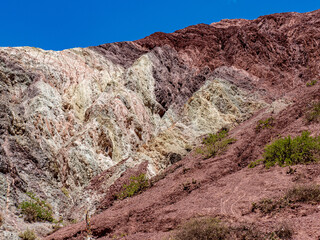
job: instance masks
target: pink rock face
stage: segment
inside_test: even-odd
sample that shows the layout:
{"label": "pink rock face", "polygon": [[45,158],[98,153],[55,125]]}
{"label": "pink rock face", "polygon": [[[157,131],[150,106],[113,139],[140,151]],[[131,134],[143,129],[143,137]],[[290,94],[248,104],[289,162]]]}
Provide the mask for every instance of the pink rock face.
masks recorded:
{"label": "pink rock face", "polygon": [[[1,237],[11,236],[31,226],[18,216],[20,211],[16,206],[28,198],[24,192],[32,190],[40,199],[45,199],[52,205],[55,217],[61,216],[70,223],[75,218],[79,223],[62,228],[44,239],[82,239],[88,235],[88,229],[82,220],[87,211],[92,215],[90,226],[93,239],[109,239],[126,235],[125,239],[161,239],[167,237],[182,223],[196,216],[219,216],[229,224],[243,222],[253,225],[262,232],[269,232],[284,219],[295,226],[294,236],[298,239],[317,238],[320,233],[309,229],[319,229],[317,206],[302,205],[301,209],[309,214],[303,216],[299,210],[292,211],[287,209],[270,218],[247,212],[252,203],[264,197],[276,197],[296,183],[318,183],[318,165],[296,167],[297,175],[287,175],[285,169],[279,167],[268,170],[261,168],[247,169],[249,163],[260,158],[266,144],[279,136],[296,135],[307,129],[315,136],[320,134],[319,121],[306,122],[306,114],[311,110],[312,104],[320,101],[319,80],[310,85],[312,80],[320,79],[320,10],[308,13],[287,13],[264,16],[252,21],[242,19],[224,20],[218,23],[196,25],[168,34],[158,32],[138,41],[107,44],[83,49],[73,49],[57,52],[31,48],[0,48],[0,197],[0,204],[6,207],[7,217]],[[205,159],[195,151],[204,135],[216,132],[222,128],[231,129],[230,136],[238,140],[226,150],[214,158]],[[128,182],[130,177],[145,173],[152,181],[151,187],[139,195],[120,201],[114,197]],[[274,124],[271,129],[256,130],[258,120],[274,118]],[[37,224],[37,235],[44,237],[50,230],[50,223]]]}
{"label": "pink rock face", "polygon": [[[268,88],[269,91],[274,91],[275,96],[280,96],[285,92],[299,84],[319,75],[319,50],[318,46],[320,37],[319,26],[320,10],[304,14],[292,13],[275,14],[261,17],[253,21],[241,20],[225,20],[219,23],[208,25],[202,24],[188,27],[170,34],[160,33],[156,33],[141,40],[135,42],[148,49],[153,49],[158,46],[169,46],[176,50],[182,58],[186,60],[192,68],[202,69],[207,66],[212,70],[222,66],[233,66],[242,69],[259,78],[260,84],[264,83]],[[223,24],[223,28],[219,27]],[[291,82],[287,80],[291,78]]]}
{"label": "pink rock face", "polygon": [[[268,91],[273,91],[273,97],[280,97],[285,92],[319,74],[319,67],[317,63],[319,59],[319,24],[320,10],[304,14],[294,13],[287,13],[264,16],[252,21],[242,19],[226,20],[209,25],[201,24],[188,27],[169,34],[158,32],[133,43],[121,43],[114,45],[107,44],[91,48],[110,59],[119,52],[118,57],[116,62],[126,66],[146,52],[155,50],[159,57],[162,67],[155,67],[154,74],[157,82],[155,90],[158,102],[166,108],[172,103],[185,101],[180,99],[186,94],[189,98],[194,91],[198,90],[205,80],[208,73],[207,67],[213,70],[221,66],[232,66],[244,70],[258,78],[260,82],[268,87]],[[185,69],[193,69],[197,74],[191,73]],[[285,80],[290,78],[291,82]],[[160,51],[158,47],[162,47]]]}

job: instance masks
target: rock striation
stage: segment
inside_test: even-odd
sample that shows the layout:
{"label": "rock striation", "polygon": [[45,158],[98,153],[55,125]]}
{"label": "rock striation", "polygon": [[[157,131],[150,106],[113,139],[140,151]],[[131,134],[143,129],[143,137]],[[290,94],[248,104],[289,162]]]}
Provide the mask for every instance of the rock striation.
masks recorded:
{"label": "rock striation", "polygon": [[[106,44],[94,47],[69,49],[57,52],[28,47],[10,48],[0,48],[0,203],[5,219],[0,238],[18,240],[17,233],[33,225],[19,218],[19,203],[28,198],[26,192],[32,192],[52,205],[56,220],[60,217],[66,220],[82,220],[88,210],[91,215],[113,206],[110,189],[114,191],[133,173],[144,172],[151,179],[181,159],[190,159],[189,151],[199,144],[203,136],[216,132],[223,128],[233,129],[239,138],[240,126],[250,125],[258,114],[281,114],[304,95],[305,83],[320,76],[320,10],[308,13],[286,13],[263,16],[255,20],[224,20],[218,23],[191,26],[173,33],[156,33],[137,41]],[[240,160],[233,159],[232,171],[246,166],[251,155],[257,156],[260,150],[252,148],[245,149],[247,138],[233,152]],[[62,230],[47,239],[81,238],[84,225],[79,223],[73,231]],[[102,225],[95,219],[96,237],[104,237],[110,231],[102,227],[106,214],[97,216]],[[37,234],[44,236],[51,230],[51,223],[38,223]],[[133,228],[131,235],[147,230],[143,228]],[[175,227],[181,219],[181,213],[177,219],[173,218],[174,224],[167,229]],[[149,232],[164,231],[158,218],[159,229],[153,229]],[[116,210],[107,210],[113,216],[120,215]],[[309,96],[318,97],[316,90]]]}

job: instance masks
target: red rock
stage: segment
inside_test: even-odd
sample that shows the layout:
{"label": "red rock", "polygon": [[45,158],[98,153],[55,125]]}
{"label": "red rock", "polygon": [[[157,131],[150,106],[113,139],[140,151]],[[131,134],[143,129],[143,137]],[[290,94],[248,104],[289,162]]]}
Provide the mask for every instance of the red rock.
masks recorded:
{"label": "red rock", "polygon": [[[310,109],[310,103],[320,101],[320,84],[306,88],[306,82],[319,77],[320,47],[320,10],[308,13],[286,13],[264,16],[252,21],[244,20],[227,20],[209,25],[202,24],[188,27],[170,34],[158,33],[134,42],[134,47],[120,46],[116,53],[124,51],[122,64],[124,65],[148,51],[159,54],[165,65],[171,69],[165,74],[155,69],[157,100],[165,110],[172,104],[181,105],[188,96],[200,88],[206,75],[226,76],[233,80],[235,84],[246,90],[262,94],[266,100],[273,103],[274,109],[263,109],[231,131],[230,136],[237,139],[236,143],[232,144],[226,152],[214,158],[204,159],[192,152],[178,162],[166,169],[162,178],[149,189],[141,194],[125,200],[113,202],[113,206],[103,199],[101,204],[110,207],[91,219],[91,230],[95,239],[110,239],[116,235],[127,234],[126,239],[161,239],[167,236],[182,223],[191,218],[198,216],[218,216],[236,222],[254,223],[258,228],[267,229],[285,220],[294,226],[296,239],[315,239],[320,235],[316,229],[320,229],[319,212],[314,210],[303,210],[307,215],[292,214],[289,210],[285,210],[275,217],[268,219],[253,213],[247,214],[253,201],[258,201],[264,197],[270,198],[279,195],[293,185],[296,178],[286,174],[286,168],[275,167],[269,170],[259,167],[248,170],[247,166],[250,162],[260,158],[266,144],[280,136],[297,135],[307,129],[314,135],[320,135],[320,125],[316,122],[309,124],[304,116]],[[86,235],[84,222],[66,227],[44,239],[82,239]],[[320,165],[296,166],[298,173],[306,177],[309,183],[320,183],[316,173],[320,173]],[[275,118],[273,128],[256,131],[258,121],[269,117]],[[179,77],[170,79],[172,66],[177,73],[187,69],[182,81]],[[93,179],[91,188],[101,189],[101,183]],[[112,48],[109,44],[95,48],[103,54],[103,49]],[[177,90],[180,84],[189,90]],[[285,107],[276,108],[281,102],[285,103]],[[192,186],[186,192],[184,184]],[[233,68],[218,68],[226,65]]]}

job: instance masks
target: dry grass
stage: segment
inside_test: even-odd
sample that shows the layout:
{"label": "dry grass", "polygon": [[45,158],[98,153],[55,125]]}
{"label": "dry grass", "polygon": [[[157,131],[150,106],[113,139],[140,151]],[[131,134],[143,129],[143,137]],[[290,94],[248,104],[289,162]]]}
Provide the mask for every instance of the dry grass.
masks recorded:
{"label": "dry grass", "polygon": [[299,202],[312,204],[315,203],[319,203],[320,201],[320,187],[317,185],[307,185],[303,186],[297,186],[289,190],[288,191],[285,196],[285,198],[294,203]]}
{"label": "dry grass", "polygon": [[37,238],[35,232],[32,230],[27,229],[26,231],[20,233],[19,236],[22,240],[36,240]]}
{"label": "dry grass", "polygon": [[202,219],[198,219],[192,220],[183,225],[175,235],[173,240],[198,240],[219,239],[226,239],[230,232],[229,228],[221,224],[220,220],[218,220],[214,218],[204,218]]}
{"label": "dry grass", "polygon": [[263,199],[256,203],[252,203],[252,208],[250,209],[254,212],[257,210],[264,214],[268,214],[278,212],[282,209],[289,207],[294,208],[296,203],[302,203],[313,204],[320,203],[320,187],[317,185],[306,185],[302,186],[296,186],[288,190],[284,196],[277,199]]}
{"label": "dry grass", "polygon": [[238,226],[231,226],[221,222],[219,219],[213,218],[203,218],[199,219],[194,219],[189,221],[180,227],[171,239],[176,240],[268,240],[291,239],[294,231],[286,224],[280,224],[271,232],[263,232],[258,229],[255,225],[246,225],[242,224]]}
{"label": "dry grass", "polygon": [[306,118],[309,123],[312,122],[318,122],[320,119],[320,102],[316,102],[318,103],[314,103],[311,110],[306,114]]}

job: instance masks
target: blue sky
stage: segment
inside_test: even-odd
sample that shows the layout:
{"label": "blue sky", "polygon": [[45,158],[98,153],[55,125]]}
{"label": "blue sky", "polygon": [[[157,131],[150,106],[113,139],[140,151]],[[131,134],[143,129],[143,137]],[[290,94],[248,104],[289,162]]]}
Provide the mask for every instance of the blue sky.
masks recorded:
{"label": "blue sky", "polygon": [[181,1],[167,0],[93,0],[89,1],[79,0],[40,0],[2,0],[0,6],[0,22],[1,26],[0,39],[0,46],[31,46],[54,50],[60,50],[75,47],[84,47],[119,41],[129,41],[139,39],[158,31],[171,32],[192,25],[200,23],[211,23],[227,18],[237,18],[254,19],[262,15],[281,12],[306,12],[315,10],[320,8],[320,0],[269,0],[265,1],[249,0],[185,0]]}

